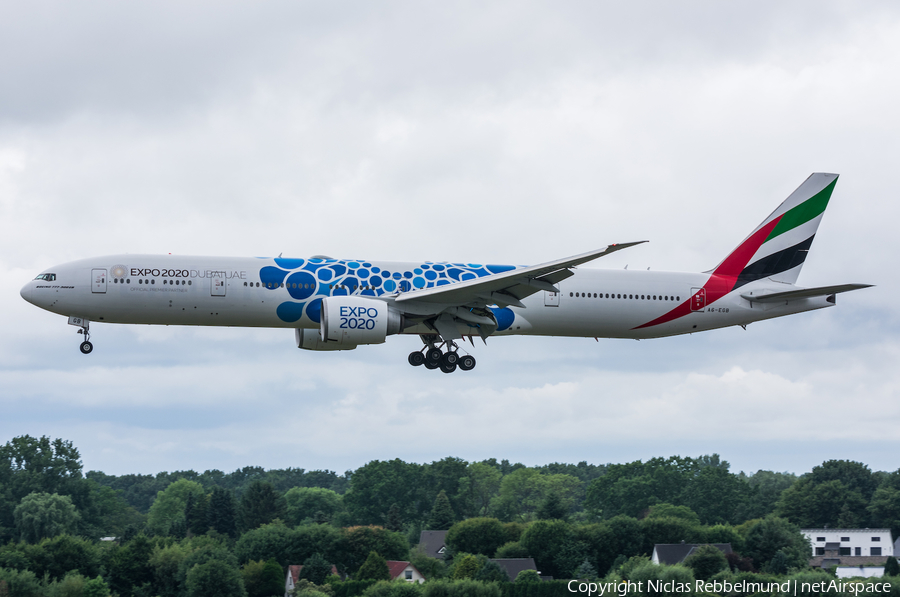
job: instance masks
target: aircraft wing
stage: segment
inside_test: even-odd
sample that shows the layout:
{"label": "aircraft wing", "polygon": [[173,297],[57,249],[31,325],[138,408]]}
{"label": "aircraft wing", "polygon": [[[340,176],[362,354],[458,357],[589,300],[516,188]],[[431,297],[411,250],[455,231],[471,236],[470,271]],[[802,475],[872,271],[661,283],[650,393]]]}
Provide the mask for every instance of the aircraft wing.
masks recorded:
{"label": "aircraft wing", "polygon": [[447,285],[401,293],[394,299],[400,308],[403,303],[431,303],[437,305],[467,305],[472,304],[525,307],[520,300],[541,290],[559,292],[555,284],[573,275],[571,268],[612,253],[647,241],[634,242],[613,244],[598,250],[537,265],[524,267],[483,277]]}
{"label": "aircraft wing", "polygon": [[773,292],[765,290],[759,294],[749,293],[742,293],[741,297],[753,302],[768,303],[832,295],[839,293],[846,292],[870,287],[873,285],[861,284],[844,284],[838,285],[812,288],[789,290],[791,291]]}

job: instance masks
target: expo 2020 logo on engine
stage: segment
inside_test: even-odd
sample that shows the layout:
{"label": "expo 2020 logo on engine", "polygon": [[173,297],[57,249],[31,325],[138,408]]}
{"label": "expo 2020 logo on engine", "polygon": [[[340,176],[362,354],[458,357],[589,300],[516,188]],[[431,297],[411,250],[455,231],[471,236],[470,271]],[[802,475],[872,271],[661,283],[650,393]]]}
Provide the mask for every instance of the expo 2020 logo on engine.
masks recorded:
{"label": "expo 2020 logo on engine", "polygon": [[122,265],[114,265],[110,270],[110,275],[115,278],[124,278],[128,271],[126,266]]}

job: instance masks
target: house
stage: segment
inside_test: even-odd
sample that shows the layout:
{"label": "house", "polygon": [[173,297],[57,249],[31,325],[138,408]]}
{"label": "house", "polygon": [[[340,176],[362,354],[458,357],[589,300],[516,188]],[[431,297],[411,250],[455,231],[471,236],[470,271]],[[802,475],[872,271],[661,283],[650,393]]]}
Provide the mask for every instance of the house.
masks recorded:
{"label": "house", "polygon": [[443,560],[446,552],[446,536],[448,531],[443,530],[437,531],[421,531],[420,537],[419,546],[427,556],[434,558]]}
{"label": "house", "polygon": [[811,557],[822,556],[840,557],[849,556],[894,556],[894,547],[890,529],[881,528],[877,529],[829,529],[801,529],[801,533],[809,539],[812,547]]}
{"label": "house", "polygon": [[424,576],[420,573],[414,565],[407,561],[392,561],[388,560],[387,563],[391,580],[403,579],[409,582],[416,582],[420,584],[426,580]]}
{"label": "house", "polygon": [[536,570],[536,564],[533,558],[504,558],[502,559],[491,559],[490,561],[499,565],[507,574],[510,581],[515,581],[519,573],[525,570],[535,570],[540,574],[540,572]]}
{"label": "house", "polygon": [[887,557],[892,556],[896,553],[890,529],[826,529],[801,529],[801,533],[809,539],[812,549],[810,566],[814,568],[827,569],[834,568],[836,576],[843,578],[854,576],[871,577],[879,577],[883,575],[884,567]]}
{"label": "house", "polygon": [[[290,591],[293,590],[300,578],[300,572],[304,565],[289,565],[286,576],[285,587],[285,597],[290,597]],[[339,575],[336,566],[332,565],[332,575]]]}
{"label": "house", "polygon": [[651,560],[654,564],[658,564],[674,565],[682,562],[699,548],[705,545],[711,545],[719,550],[726,555],[733,553],[733,551],[730,543],[716,544],[688,544],[683,542],[678,544],[655,544]]}

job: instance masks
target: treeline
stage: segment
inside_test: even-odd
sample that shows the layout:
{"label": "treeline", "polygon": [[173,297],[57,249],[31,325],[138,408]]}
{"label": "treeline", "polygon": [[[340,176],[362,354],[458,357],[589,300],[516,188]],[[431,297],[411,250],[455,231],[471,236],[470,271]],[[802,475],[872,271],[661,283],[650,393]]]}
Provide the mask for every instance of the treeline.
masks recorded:
{"label": "treeline", "polygon": [[[83,475],[79,452],[69,441],[21,436],[0,447],[0,575],[0,592],[17,586],[34,588],[9,595],[96,595],[192,597],[229,583],[237,596],[269,597],[277,575],[283,588],[286,565],[303,563],[305,571],[319,570],[304,590],[339,596],[390,594],[401,589],[370,584],[381,577],[364,568],[370,557],[411,561],[431,580],[444,579],[444,597],[469,582],[496,583],[503,595],[559,594],[547,583],[540,589],[514,589],[488,560],[492,558],[533,557],[542,574],[560,578],[628,579],[666,572],[666,568],[646,568],[656,543],[731,543],[736,553],[670,572],[694,579],[781,576],[806,570],[811,550],[799,527],[889,527],[900,531],[900,472],[873,472],[861,462],[827,461],[803,476],[767,471],[734,474],[718,455],[660,458],[623,464],[551,464],[535,467],[492,459],[471,463],[452,457],[421,465],[400,460],[374,461],[348,473],[248,467],[228,474],[216,471],[114,476],[93,471]],[[432,559],[414,548],[423,529],[448,530],[446,559]],[[65,582],[82,589],[63,592]],[[330,577],[333,565],[340,576]]]}

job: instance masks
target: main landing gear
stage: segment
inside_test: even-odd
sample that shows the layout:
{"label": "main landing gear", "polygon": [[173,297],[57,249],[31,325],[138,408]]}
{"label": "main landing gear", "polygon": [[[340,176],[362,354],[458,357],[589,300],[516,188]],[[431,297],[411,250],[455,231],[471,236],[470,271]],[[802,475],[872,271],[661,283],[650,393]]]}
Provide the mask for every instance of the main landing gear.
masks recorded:
{"label": "main landing gear", "polygon": [[452,373],[458,368],[464,371],[468,371],[474,368],[476,364],[475,358],[470,355],[459,355],[457,346],[453,341],[441,344],[448,349],[444,353],[440,347],[435,346],[434,340],[428,339],[422,350],[410,353],[408,357],[409,364],[413,366],[423,365],[428,369],[439,369],[445,373]]}

